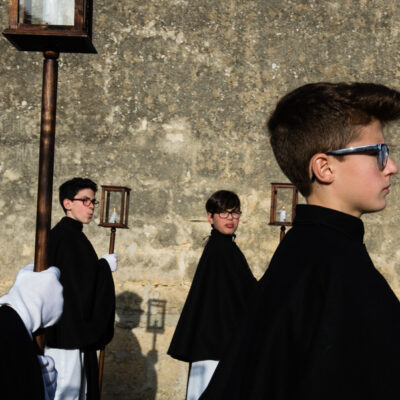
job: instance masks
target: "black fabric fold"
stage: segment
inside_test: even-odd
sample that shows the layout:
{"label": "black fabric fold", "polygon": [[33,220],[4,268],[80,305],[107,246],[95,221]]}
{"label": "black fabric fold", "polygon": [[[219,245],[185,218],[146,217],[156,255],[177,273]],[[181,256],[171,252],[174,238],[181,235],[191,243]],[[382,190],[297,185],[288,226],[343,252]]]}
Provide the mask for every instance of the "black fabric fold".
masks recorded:
{"label": "black fabric fold", "polygon": [[44,389],[41,369],[37,357],[37,348],[29,335],[23,322],[15,310],[7,306],[0,306],[0,322],[1,326],[0,333],[1,352],[0,363],[0,398],[3,400],[44,400]]}
{"label": "black fabric fold", "polygon": [[191,362],[203,360],[219,360],[223,349],[242,316],[245,303],[256,282],[244,256],[236,244],[232,235],[224,235],[213,229],[201,257],[189,292],[168,351],[169,355],[182,361]]}

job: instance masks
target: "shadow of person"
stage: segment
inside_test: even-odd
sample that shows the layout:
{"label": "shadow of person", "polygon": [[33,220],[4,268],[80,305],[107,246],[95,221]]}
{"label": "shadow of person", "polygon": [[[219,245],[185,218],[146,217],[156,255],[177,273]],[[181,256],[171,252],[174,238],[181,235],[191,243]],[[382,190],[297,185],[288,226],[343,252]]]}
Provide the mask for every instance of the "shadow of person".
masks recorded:
{"label": "shadow of person", "polygon": [[126,291],[117,296],[116,307],[117,321],[113,340],[106,348],[102,396],[102,400],[109,400],[118,398],[118,400],[154,400],[157,390],[157,376],[155,368],[158,358],[157,350],[151,349],[147,355],[142,354],[141,347],[138,340],[133,332],[133,328],[138,328],[140,323],[141,317],[144,311],[141,307],[143,299],[135,293]]}

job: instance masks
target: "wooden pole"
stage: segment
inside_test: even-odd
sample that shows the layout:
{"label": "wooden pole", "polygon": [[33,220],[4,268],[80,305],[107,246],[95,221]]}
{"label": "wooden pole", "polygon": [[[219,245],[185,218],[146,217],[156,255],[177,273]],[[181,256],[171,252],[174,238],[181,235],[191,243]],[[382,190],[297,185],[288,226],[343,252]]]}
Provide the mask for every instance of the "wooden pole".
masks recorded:
{"label": "wooden pole", "polygon": [[[53,180],[54,158],[55,130],[56,122],[57,86],[58,70],[58,52],[50,51],[44,51],[43,77],[42,100],[40,142],[39,166],[38,187],[36,226],[34,271],[41,271],[48,268],[48,245],[51,220]],[[43,353],[44,348],[44,333],[35,337],[38,345]]]}
{"label": "wooden pole", "polygon": [[112,227],[111,230],[110,242],[109,247],[109,254],[113,254],[114,252],[115,241],[116,229],[115,227]]}
{"label": "wooden pole", "polygon": [[283,224],[280,229],[280,242],[282,241],[285,235],[285,232],[286,228]]}
{"label": "wooden pole", "polygon": [[[101,399],[102,385],[103,374],[104,368],[105,348],[104,346],[100,351],[99,358],[99,374],[98,378],[99,384],[99,400]],[[116,232],[116,228],[112,226],[111,231],[110,241],[109,248],[109,252],[110,254],[114,253],[115,238]]]}
{"label": "wooden pole", "polygon": [[35,248],[35,271],[41,271],[48,268],[48,240],[51,222],[52,197],[53,183],[54,153],[56,116],[57,85],[58,67],[58,52],[46,51],[44,54],[42,100],[40,143],[39,166],[38,187]]}

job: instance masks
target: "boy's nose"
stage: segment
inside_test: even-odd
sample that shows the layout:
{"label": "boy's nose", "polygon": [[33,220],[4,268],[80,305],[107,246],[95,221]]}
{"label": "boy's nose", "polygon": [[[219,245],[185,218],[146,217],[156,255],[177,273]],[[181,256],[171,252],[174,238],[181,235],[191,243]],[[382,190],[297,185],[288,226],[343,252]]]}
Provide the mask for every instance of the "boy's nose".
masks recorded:
{"label": "boy's nose", "polygon": [[398,168],[394,161],[393,161],[391,157],[389,157],[388,160],[386,168],[390,174],[397,174],[398,172]]}

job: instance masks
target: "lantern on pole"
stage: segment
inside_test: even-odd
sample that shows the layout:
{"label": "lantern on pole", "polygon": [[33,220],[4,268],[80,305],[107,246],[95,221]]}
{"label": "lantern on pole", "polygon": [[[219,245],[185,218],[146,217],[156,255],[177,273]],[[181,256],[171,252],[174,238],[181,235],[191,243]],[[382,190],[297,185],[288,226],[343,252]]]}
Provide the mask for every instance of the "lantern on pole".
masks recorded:
{"label": "lantern on pole", "polygon": [[[9,0],[9,28],[4,30],[3,35],[20,51],[40,51],[44,54],[42,97],[38,185],[34,267],[35,271],[42,271],[48,267],[48,246],[51,221],[53,179],[56,114],[58,67],[59,52],[88,53],[97,53],[91,42],[92,16],[92,0]],[[44,336],[40,334],[37,338],[38,345],[43,351],[44,345]]]}
{"label": "lantern on pole", "polygon": [[280,226],[280,241],[282,240],[285,234],[286,226],[291,226],[295,215],[295,209],[298,202],[298,190],[294,185],[285,183],[271,183],[271,199],[270,220],[269,224],[272,225]]}
{"label": "lantern on pole", "polygon": [[[116,228],[128,228],[129,203],[130,193],[130,188],[122,186],[102,186],[100,210],[100,221],[99,226],[111,228],[110,242],[109,247],[109,254],[114,253],[115,238],[116,232]],[[99,359],[99,392],[101,395],[102,387],[102,382],[104,366],[105,347],[100,350]]]}

